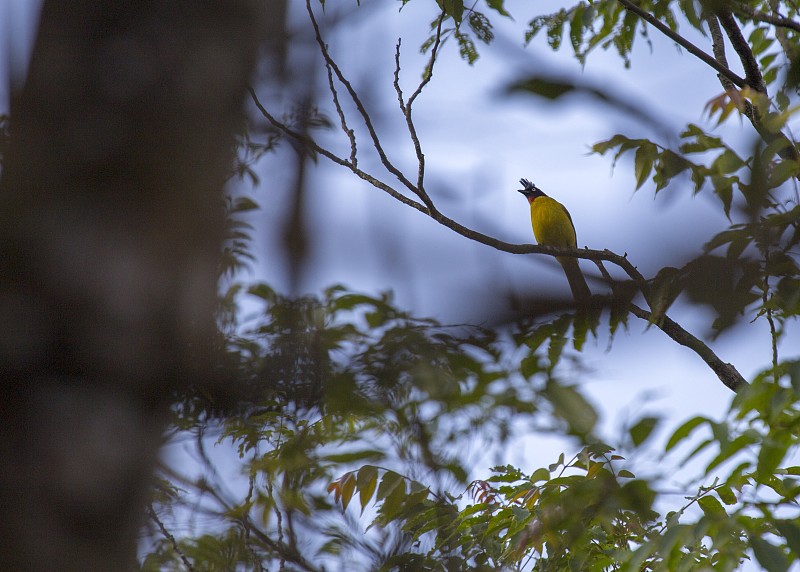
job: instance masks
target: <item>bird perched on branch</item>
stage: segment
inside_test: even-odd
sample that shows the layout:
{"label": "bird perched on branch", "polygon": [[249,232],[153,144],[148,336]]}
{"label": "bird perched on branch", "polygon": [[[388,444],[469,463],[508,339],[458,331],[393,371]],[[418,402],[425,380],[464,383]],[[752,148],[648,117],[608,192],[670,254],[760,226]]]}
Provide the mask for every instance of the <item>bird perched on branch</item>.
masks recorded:
{"label": "bird perched on branch", "polygon": [[[524,187],[518,191],[528,199],[530,205],[531,221],[534,235],[538,244],[547,246],[568,247],[577,248],[576,232],[570,214],[562,204],[548,196],[528,180],[522,178],[520,182]],[[584,303],[590,298],[591,293],[580,269],[577,257],[556,257],[563,268],[569,283],[574,298],[577,303]]]}

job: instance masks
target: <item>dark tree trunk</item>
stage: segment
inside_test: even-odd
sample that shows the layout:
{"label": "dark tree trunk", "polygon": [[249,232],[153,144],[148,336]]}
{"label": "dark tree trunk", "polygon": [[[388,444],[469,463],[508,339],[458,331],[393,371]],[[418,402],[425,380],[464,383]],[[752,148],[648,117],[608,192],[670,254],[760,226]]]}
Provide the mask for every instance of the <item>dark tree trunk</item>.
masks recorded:
{"label": "dark tree trunk", "polygon": [[0,570],[122,570],[131,567],[170,394],[209,372],[222,221],[221,192],[230,167],[235,133],[242,128],[242,105],[268,19],[266,3],[255,0],[96,1],[46,0],[25,86],[12,101],[12,137],[0,184],[0,421]]}

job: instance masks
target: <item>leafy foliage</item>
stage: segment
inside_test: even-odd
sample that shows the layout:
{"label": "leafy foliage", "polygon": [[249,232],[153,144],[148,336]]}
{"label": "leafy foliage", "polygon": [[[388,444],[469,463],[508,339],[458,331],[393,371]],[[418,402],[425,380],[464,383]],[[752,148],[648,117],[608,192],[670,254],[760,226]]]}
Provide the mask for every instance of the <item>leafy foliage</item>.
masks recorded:
{"label": "leafy foliage", "polygon": [[[797,192],[800,169],[789,127],[798,109],[800,27],[797,3],[655,0],[636,3],[643,16],[619,0],[595,0],[532,17],[522,35],[529,46],[540,38],[553,51],[567,43],[582,66],[596,47],[613,50],[629,66],[636,38],[653,33],[646,16],[655,16],[671,39],[686,47],[681,27],[702,32],[714,54],[712,23],[723,26],[747,74],[743,86],[721,82],[722,92],[706,104],[707,121],[682,126],[678,143],[617,134],[590,147],[594,153],[632,161],[631,190],[713,195],[730,223],[679,268],[667,267],[631,286],[609,280],[610,295],[576,312],[547,311],[500,328],[445,325],[396,308],[390,293],[372,296],[333,286],[317,296],[290,298],[261,283],[248,284],[235,281],[253,257],[247,216],[259,207],[245,196],[227,200],[228,238],[220,273],[231,282],[221,297],[220,327],[228,366],[236,382],[236,404],[221,411],[198,406],[174,408],[176,433],[195,442],[201,476],[165,469],[158,493],[144,570],[319,569],[346,561],[349,569],[420,570],[734,570],[750,559],[768,571],[786,570],[800,560],[800,467],[796,464],[800,413],[800,361],[779,354],[780,344],[800,312],[800,209]],[[663,329],[672,303],[679,298],[714,311],[708,333],[715,335],[745,319],[768,322],[772,354],[759,374],[735,396],[725,418],[696,417],[676,424],[663,445],[659,433],[675,423],[649,414],[634,420],[614,444],[597,439],[599,417],[568,364],[606,323],[611,335],[633,315]],[[468,5],[460,0],[436,0],[437,15],[422,51],[452,38],[461,57],[471,64],[495,37],[492,17],[512,18],[501,0]],[[489,445],[514,446],[514,438],[531,430],[568,437],[577,454],[562,454],[549,467],[482,466]],[[640,120],[647,115],[601,88],[562,78],[529,75],[511,83],[509,91],[551,99],[582,92]],[[261,144],[253,134],[244,135],[236,175],[257,181],[251,164],[283,139],[270,130]],[[236,454],[242,474],[241,491],[227,485],[206,450],[213,443],[229,445]],[[332,124],[321,110],[303,107],[285,120],[303,134]],[[213,525],[172,536],[169,523],[188,507],[213,519]],[[755,144],[744,145],[724,135],[732,117],[751,123]],[[677,490],[659,466],[696,466],[695,479]],[[294,142],[315,158],[319,147],[310,139]],[[650,310],[636,310],[632,304],[638,291]],[[344,161],[362,180],[370,177]]]}

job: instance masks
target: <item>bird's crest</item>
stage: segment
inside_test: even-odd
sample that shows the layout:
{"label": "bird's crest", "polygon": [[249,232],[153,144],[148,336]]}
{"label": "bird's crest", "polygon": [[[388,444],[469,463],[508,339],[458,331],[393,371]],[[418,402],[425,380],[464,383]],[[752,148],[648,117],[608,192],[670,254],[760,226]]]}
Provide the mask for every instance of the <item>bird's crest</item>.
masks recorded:
{"label": "bird's crest", "polygon": [[524,187],[518,191],[528,198],[529,201],[541,196],[547,196],[541,190],[528,180],[523,178],[519,181]]}

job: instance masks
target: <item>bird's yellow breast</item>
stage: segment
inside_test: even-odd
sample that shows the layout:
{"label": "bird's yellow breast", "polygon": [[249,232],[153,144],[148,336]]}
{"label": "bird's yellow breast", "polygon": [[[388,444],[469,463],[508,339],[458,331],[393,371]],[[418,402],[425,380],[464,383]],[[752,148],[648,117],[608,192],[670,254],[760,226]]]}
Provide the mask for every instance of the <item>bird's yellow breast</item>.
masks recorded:
{"label": "bird's yellow breast", "polygon": [[575,230],[569,214],[565,207],[557,201],[547,196],[539,196],[530,203],[532,228],[538,244],[552,246],[576,247],[577,243]]}

